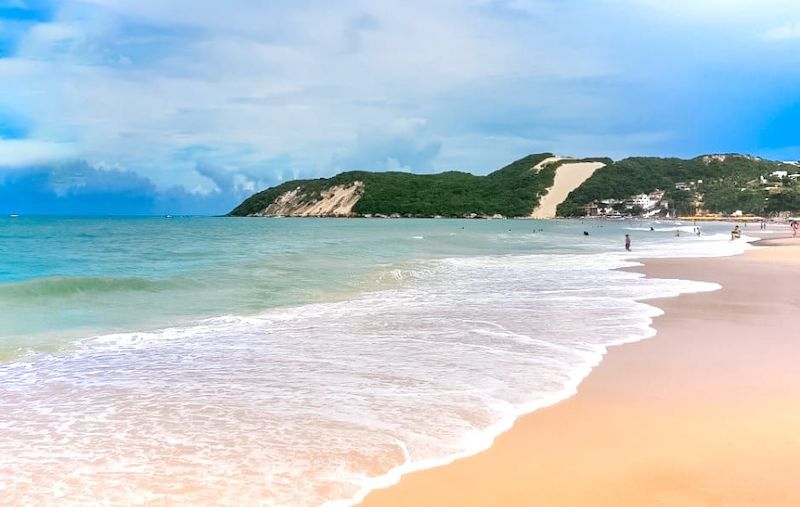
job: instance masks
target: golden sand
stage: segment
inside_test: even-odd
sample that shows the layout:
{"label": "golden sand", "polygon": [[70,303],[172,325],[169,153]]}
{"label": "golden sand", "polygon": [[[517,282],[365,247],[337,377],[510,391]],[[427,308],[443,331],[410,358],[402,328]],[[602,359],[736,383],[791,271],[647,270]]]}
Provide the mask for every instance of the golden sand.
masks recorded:
{"label": "golden sand", "polygon": [[667,313],[653,322],[659,334],[653,339],[614,348],[582,385],[577,395],[557,405],[523,417],[486,452],[440,468],[409,474],[393,487],[371,493],[364,503],[369,506],[658,506],[800,505],[800,320],[800,240],[789,239],[734,258],[648,261],[642,270],[649,276],[718,282],[724,286],[720,291],[651,301]]}

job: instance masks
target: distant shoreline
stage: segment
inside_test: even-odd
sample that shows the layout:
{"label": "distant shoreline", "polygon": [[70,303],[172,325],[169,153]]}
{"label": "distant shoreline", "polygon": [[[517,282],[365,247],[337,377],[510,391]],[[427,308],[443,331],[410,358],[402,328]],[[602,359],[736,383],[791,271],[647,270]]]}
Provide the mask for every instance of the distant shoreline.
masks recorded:
{"label": "distant shoreline", "polygon": [[217,217],[255,219],[355,219],[378,220],[506,220],[543,221],[587,221],[620,222],[626,221],[635,222],[692,222],[749,223],[757,223],[762,221],[781,224],[792,220],[792,218],[731,217],[679,217],[675,218],[661,217],[621,217],[617,218],[611,217],[588,216],[582,217],[565,217],[539,218],[528,216],[516,216],[512,217],[498,216],[477,216],[473,217],[453,216],[376,216],[354,215],[346,216],[316,215],[312,216],[304,215],[280,215],[246,216],[221,215]]}

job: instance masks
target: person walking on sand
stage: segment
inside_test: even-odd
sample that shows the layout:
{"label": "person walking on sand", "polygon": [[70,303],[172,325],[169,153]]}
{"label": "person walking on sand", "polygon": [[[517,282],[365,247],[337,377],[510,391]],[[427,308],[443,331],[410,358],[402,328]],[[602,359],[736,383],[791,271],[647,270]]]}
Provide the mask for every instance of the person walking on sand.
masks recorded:
{"label": "person walking on sand", "polygon": [[631,238],[629,234],[625,234],[625,247],[626,251],[631,251]]}

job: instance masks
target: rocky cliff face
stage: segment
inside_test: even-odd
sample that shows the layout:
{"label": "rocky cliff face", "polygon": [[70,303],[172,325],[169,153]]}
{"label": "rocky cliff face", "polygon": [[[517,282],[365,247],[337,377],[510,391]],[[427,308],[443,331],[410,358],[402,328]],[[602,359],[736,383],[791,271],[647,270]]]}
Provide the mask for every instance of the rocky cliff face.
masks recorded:
{"label": "rocky cliff face", "polygon": [[333,186],[320,192],[319,196],[310,196],[299,187],[281,194],[263,210],[250,216],[326,216],[341,217],[352,216],[352,209],[364,193],[364,182],[357,181],[350,184]]}

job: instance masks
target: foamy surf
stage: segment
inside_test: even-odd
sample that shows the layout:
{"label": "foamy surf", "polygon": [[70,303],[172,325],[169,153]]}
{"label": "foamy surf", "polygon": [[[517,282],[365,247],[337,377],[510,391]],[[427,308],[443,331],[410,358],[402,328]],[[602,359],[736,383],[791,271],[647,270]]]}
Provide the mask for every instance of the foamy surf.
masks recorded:
{"label": "foamy surf", "polygon": [[565,251],[524,255],[477,255],[386,264],[367,291],[341,301],[271,309],[252,316],[229,315],[149,332],[107,334],[82,340],[61,354],[34,354],[0,366],[0,494],[9,504],[125,504],[168,500],[172,504],[353,505],[374,488],[390,485],[409,471],[441,465],[484,450],[521,415],[575,394],[577,386],[601,360],[609,346],[652,337],[651,319],[660,312],[642,300],[717,289],[717,285],[679,280],[653,280],[613,269],[633,265],[637,256],[708,256],[740,253],[745,244],[710,235],[662,244],[636,240],[633,253],[576,254]]}

